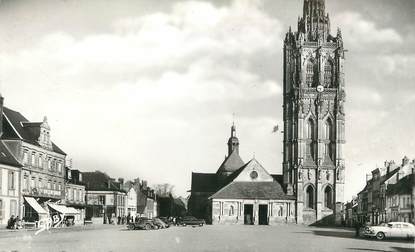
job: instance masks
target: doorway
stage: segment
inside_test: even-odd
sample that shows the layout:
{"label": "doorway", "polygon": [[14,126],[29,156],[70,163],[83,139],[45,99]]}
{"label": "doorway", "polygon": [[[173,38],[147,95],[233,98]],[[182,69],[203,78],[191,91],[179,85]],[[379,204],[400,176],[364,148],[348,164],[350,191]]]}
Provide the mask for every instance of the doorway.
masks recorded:
{"label": "doorway", "polygon": [[244,224],[247,225],[252,225],[254,224],[253,217],[253,205],[251,204],[245,204],[244,207]]}
{"label": "doorway", "polygon": [[268,225],[268,205],[259,205],[259,215],[258,213],[259,219],[259,225]]}

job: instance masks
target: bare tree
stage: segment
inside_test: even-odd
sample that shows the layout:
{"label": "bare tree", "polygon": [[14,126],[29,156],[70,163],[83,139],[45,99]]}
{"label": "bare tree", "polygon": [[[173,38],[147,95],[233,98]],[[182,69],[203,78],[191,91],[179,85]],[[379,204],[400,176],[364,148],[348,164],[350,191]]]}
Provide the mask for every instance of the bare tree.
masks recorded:
{"label": "bare tree", "polygon": [[159,196],[169,196],[173,194],[174,186],[170,184],[166,183],[162,184],[160,184],[154,185],[154,189],[155,193]]}

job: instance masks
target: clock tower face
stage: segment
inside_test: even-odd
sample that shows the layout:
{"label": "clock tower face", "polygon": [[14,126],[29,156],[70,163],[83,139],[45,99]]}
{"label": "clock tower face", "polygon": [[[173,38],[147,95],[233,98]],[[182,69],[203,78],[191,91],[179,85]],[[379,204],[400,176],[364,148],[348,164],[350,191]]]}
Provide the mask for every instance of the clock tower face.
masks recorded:
{"label": "clock tower face", "polygon": [[318,85],[316,89],[318,93],[319,92],[320,93],[324,91],[324,86],[320,85]]}

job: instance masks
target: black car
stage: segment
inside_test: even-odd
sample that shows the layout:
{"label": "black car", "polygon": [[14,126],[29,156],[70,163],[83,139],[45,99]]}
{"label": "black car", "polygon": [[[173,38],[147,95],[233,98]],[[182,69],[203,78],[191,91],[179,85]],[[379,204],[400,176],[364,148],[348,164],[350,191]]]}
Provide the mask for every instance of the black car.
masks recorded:
{"label": "black car", "polygon": [[203,219],[198,219],[192,216],[185,216],[187,217],[179,218],[178,223],[178,225],[185,226],[202,226],[206,224],[205,220]]}
{"label": "black car", "polygon": [[152,219],[144,218],[139,218],[137,222],[131,223],[127,225],[128,229],[133,230],[139,229],[141,230],[145,230],[158,229],[158,226],[155,225]]}

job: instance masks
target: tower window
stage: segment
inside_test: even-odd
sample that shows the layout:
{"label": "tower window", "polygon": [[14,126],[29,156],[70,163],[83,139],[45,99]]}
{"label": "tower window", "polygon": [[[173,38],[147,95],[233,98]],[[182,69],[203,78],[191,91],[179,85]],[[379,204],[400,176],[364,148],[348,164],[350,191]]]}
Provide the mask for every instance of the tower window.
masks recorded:
{"label": "tower window", "polygon": [[328,186],[325,188],[324,195],[324,206],[327,208],[332,209],[333,202],[332,197],[333,197],[332,190],[330,186]]}
{"label": "tower window", "polygon": [[327,61],[324,68],[324,82],[326,87],[332,87],[333,68],[331,61]]}
{"label": "tower window", "polygon": [[308,61],[306,68],[306,83],[308,87],[312,87],[313,86],[314,74],[314,65],[312,60]]}
{"label": "tower window", "polygon": [[306,190],[306,207],[312,209],[314,209],[314,190],[312,186],[310,185],[309,185]]}
{"label": "tower window", "polygon": [[314,121],[311,119],[309,119],[307,123],[307,131],[306,133],[307,139],[314,140],[315,138],[315,128]]}

